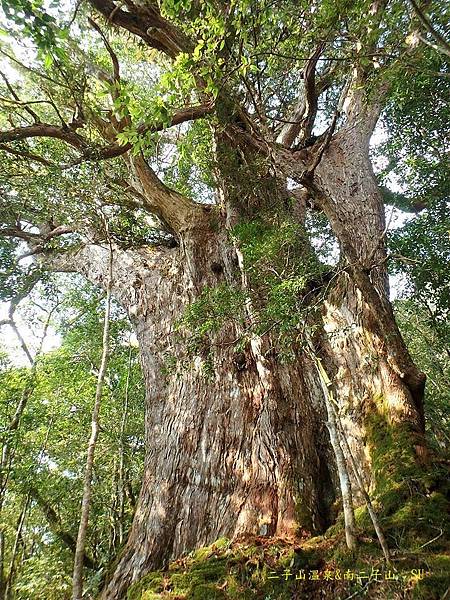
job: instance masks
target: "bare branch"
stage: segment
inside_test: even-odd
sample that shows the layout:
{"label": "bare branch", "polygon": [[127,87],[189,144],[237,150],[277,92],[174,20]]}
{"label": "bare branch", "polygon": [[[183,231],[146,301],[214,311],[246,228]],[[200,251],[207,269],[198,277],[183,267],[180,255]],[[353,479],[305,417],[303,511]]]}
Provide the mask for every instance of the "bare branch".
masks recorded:
{"label": "bare branch", "polygon": [[0,149],[11,154],[25,158],[34,161],[38,162],[46,166],[53,167],[57,166],[56,164],[40,156],[30,152],[23,150],[19,150],[15,148],[10,147],[5,144],[0,144]]}
{"label": "bare branch", "polygon": [[18,226],[8,226],[0,229],[0,236],[11,237],[22,239],[26,241],[40,240],[41,238],[40,234],[25,231]]}
{"label": "bare branch", "polygon": [[93,19],[89,18],[88,21],[89,23],[101,37],[108,53],[111,59],[113,66],[114,79],[116,82],[120,82],[120,69],[119,62],[117,56],[109,43],[108,39],[99,26]]}
{"label": "bare branch", "polygon": [[25,111],[32,117],[35,122],[39,122],[39,118],[37,114],[28,106],[28,103],[24,103],[22,102],[12,86],[9,82],[5,74],[0,71],[0,76],[4,81],[7,88],[15,100],[17,102],[22,105]]}
{"label": "bare branch", "polygon": [[12,62],[18,65],[18,67],[54,84],[61,86],[66,87],[70,89],[68,85],[61,83],[50,77],[33,68],[26,65],[20,61],[15,57],[11,55],[2,48],[0,48],[0,53],[6,57]]}
{"label": "bare branch", "polygon": [[[448,51],[437,44],[431,42],[422,36],[421,35],[417,35],[417,37],[421,42],[437,51],[437,52],[441,52],[449,56],[450,56],[450,51]],[[440,76],[445,75],[443,76],[448,76],[447,74],[443,74],[439,73],[438,75]]]}
{"label": "bare branch", "polygon": [[24,230],[18,226],[8,226],[0,229],[0,236],[11,237],[15,237],[30,242],[41,242],[43,243],[53,238],[64,234],[71,233],[74,231],[72,227],[64,225],[56,227],[45,234],[29,232]]}
{"label": "bare branch", "polygon": [[316,48],[313,54],[307,61],[303,71],[304,88],[302,93],[299,97],[295,106],[292,114],[288,119],[286,125],[282,130],[278,138],[278,142],[288,147],[292,145],[294,141],[301,132],[303,141],[310,137],[314,124],[317,112],[317,104],[319,95],[328,87],[329,83],[328,77],[323,77],[319,86],[316,86],[316,69],[317,63],[326,44],[321,43]]}
{"label": "bare branch", "polygon": [[[46,518],[51,530],[64,544],[73,554],[75,551],[76,541],[70,532],[64,530],[59,517],[57,513],[47,500],[45,500],[36,487],[32,486],[28,489],[30,494],[41,509]],[[90,569],[97,569],[98,567],[88,555],[84,554],[83,560],[86,567]]]}

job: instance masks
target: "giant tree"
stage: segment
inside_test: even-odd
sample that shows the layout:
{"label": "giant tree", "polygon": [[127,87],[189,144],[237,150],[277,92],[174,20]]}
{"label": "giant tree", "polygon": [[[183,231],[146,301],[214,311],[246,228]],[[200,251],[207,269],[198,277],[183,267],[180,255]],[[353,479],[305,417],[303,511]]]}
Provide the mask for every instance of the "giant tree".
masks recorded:
{"label": "giant tree", "polygon": [[[113,245],[113,293],[129,314],[138,337],[146,389],[146,461],[139,501],[129,539],[103,592],[104,599],[122,598],[131,582],[170,558],[225,534],[293,535],[300,529],[319,532],[332,522],[332,504],[350,485],[358,501],[358,486],[379,494],[383,472],[395,473],[428,459],[424,435],[423,397],[425,378],[412,361],[395,321],[389,297],[383,191],[375,178],[369,154],[370,138],[394,88],[421,69],[443,78],[445,54],[412,8],[400,1],[297,2],[240,0],[232,3],[164,0],[158,3],[93,0],[62,13],[23,0],[3,3],[11,33],[26,40],[26,48],[1,46],[11,68],[3,74],[1,148],[3,152],[1,184],[5,203],[2,233],[6,249],[19,248],[9,268],[15,282],[34,269],[78,272],[104,288],[107,282],[109,249],[104,223],[106,218]],[[334,257],[324,256],[313,234],[319,222],[336,245]],[[439,14],[431,4],[425,17],[435,33],[442,30]],[[401,447],[401,453],[377,451],[381,438]],[[33,266],[24,268],[19,253],[33,256]],[[347,466],[356,463],[359,477]]]}

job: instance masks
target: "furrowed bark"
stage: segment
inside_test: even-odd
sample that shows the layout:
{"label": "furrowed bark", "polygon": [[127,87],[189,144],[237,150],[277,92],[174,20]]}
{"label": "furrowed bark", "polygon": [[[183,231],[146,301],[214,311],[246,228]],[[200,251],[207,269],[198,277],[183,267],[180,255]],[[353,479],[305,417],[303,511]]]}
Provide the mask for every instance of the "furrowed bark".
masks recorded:
{"label": "furrowed bark", "polygon": [[[155,277],[148,273],[140,274],[135,307],[131,310],[141,348],[141,360],[147,392],[146,443],[147,451],[143,484],[131,533],[116,570],[103,592],[104,599],[123,598],[128,586],[144,573],[193,548],[209,543],[222,536],[233,537],[242,533],[265,535],[294,535],[299,525],[319,532],[329,521],[329,507],[334,497],[328,465],[325,430],[319,414],[322,409],[319,384],[312,390],[305,384],[304,371],[312,367],[303,361],[295,365],[278,365],[275,358],[267,358],[268,342],[255,340],[241,353],[236,352],[233,342],[240,334],[239,327],[232,323],[217,335],[207,355],[186,356],[185,340],[178,343],[171,332],[187,305],[207,286],[213,287],[230,277],[241,279],[233,258],[233,249],[225,237],[203,233],[203,239],[185,239],[179,249],[171,251],[172,261],[165,278],[155,285]],[[178,359],[173,373],[167,373],[163,357],[171,363],[171,357]],[[212,374],[210,380],[204,372],[206,361],[211,361]],[[323,449],[316,448],[316,440],[322,440]]]}

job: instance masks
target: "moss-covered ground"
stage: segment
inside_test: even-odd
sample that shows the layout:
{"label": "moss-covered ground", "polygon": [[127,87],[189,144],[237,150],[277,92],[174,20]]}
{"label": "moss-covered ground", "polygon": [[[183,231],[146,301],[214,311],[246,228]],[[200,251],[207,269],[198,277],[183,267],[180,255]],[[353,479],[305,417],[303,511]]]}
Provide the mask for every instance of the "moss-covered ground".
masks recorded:
{"label": "moss-covered ground", "polygon": [[335,533],[296,542],[272,538],[249,538],[232,541],[224,539],[171,563],[167,569],[149,573],[129,589],[127,600],[245,600],[249,599],[274,600],[315,599],[346,600],[352,598],[368,598],[380,600],[412,599],[417,600],[443,600],[450,584],[450,555],[448,543],[440,538],[422,548],[411,550],[392,548],[392,564],[386,564],[374,538],[360,532],[358,551],[353,554],[346,549],[342,532]]}
{"label": "moss-covered ground", "polygon": [[323,536],[288,540],[260,537],[236,539],[232,542],[224,539],[171,563],[167,569],[149,573],[128,590],[128,600],[283,600],[310,599],[345,600],[364,598],[379,600],[450,600],[450,485],[448,461],[442,458],[423,464],[418,463],[411,451],[410,432],[386,424],[380,412],[368,428],[376,486],[371,496],[391,552],[391,562],[387,564],[381,551],[366,506],[360,506],[355,513],[358,532],[358,549],[352,553],[346,548],[342,514]]}

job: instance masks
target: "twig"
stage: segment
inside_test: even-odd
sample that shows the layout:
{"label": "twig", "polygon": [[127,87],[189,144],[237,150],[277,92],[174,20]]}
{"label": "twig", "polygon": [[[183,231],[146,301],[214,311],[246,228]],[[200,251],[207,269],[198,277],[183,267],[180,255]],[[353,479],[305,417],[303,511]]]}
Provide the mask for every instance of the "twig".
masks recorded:
{"label": "twig", "polygon": [[419,548],[423,548],[427,546],[435,541],[440,538],[443,534],[443,529],[440,529],[440,533],[437,536],[425,543],[420,546],[419,547]]}

